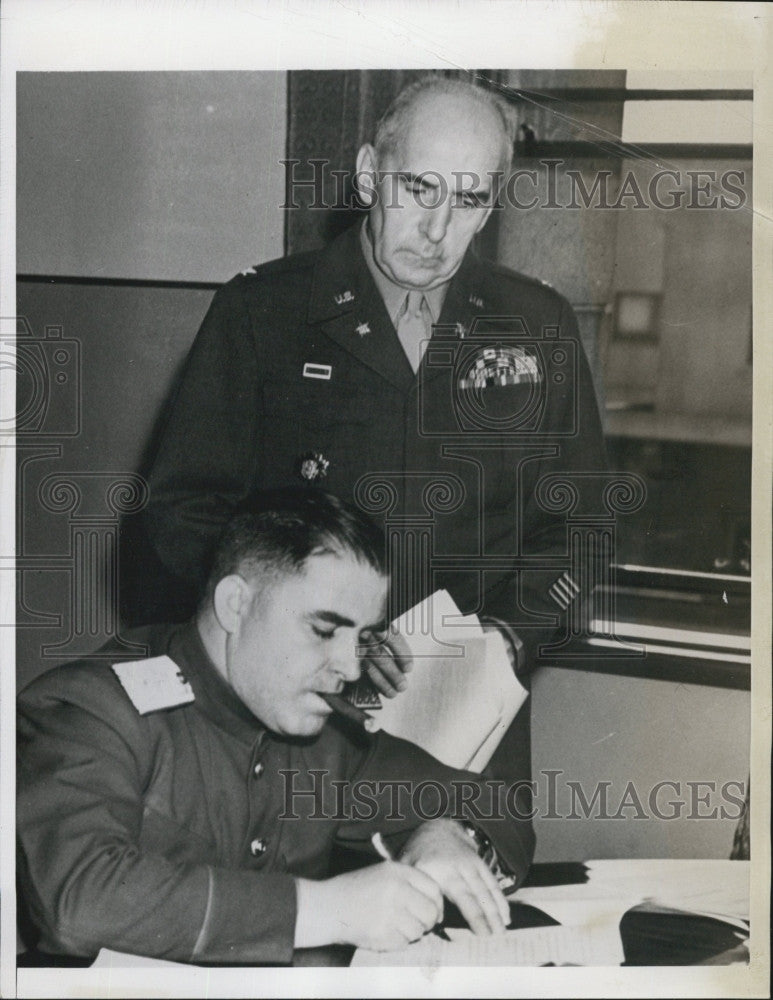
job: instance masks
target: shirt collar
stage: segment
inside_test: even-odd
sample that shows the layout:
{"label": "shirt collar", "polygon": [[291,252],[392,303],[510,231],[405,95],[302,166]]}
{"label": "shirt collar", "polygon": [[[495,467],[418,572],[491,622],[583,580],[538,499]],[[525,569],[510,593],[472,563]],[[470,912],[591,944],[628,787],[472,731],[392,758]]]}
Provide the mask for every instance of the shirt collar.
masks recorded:
{"label": "shirt collar", "polygon": [[[398,285],[386,276],[377,265],[374,258],[371,242],[366,229],[368,220],[364,220],[360,230],[360,241],[366,264],[382,298],[393,325],[397,326],[398,317],[409,290]],[[445,283],[423,293],[429,309],[432,322],[437,323],[439,319],[450,281]]]}
{"label": "shirt collar", "polygon": [[230,732],[242,741],[250,745],[267,733],[266,727],[250,711],[223,678],[210,658],[199,633],[197,622],[194,618],[178,629],[169,643],[169,656],[180,668],[193,690],[196,705],[216,724]]}

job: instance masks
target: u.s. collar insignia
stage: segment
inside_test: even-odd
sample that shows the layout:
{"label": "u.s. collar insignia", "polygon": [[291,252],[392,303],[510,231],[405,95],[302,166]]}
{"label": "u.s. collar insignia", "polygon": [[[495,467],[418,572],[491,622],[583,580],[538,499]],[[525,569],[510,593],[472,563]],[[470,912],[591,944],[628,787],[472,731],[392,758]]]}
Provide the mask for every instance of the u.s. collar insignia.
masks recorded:
{"label": "u.s. collar insignia", "polygon": [[362,322],[356,327],[356,331],[360,337],[363,337],[371,332],[369,326],[367,322]]}
{"label": "u.s. collar insignia", "polygon": [[301,457],[299,470],[301,478],[309,482],[313,482],[326,476],[330,462],[320,453],[311,452]]}
{"label": "u.s. collar insignia", "polygon": [[351,291],[347,289],[341,293],[335,295],[334,300],[337,305],[342,305],[351,302],[353,302],[355,297]]}
{"label": "u.s. collar insignia", "polygon": [[469,298],[469,302],[473,305],[478,308],[484,308],[484,303],[481,297],[474,294],[471,294]]}
{"label": "u.s. collar insignia", "polygon": [[466,375],[459,378],[458,384],[460,389],[480,389],[492,386],[505,386],[528,382],[537,383],[542,381],[541,371],[536,357],[523,348],[504,345],[498,345],[483,348],[475,353],[469,364]]}

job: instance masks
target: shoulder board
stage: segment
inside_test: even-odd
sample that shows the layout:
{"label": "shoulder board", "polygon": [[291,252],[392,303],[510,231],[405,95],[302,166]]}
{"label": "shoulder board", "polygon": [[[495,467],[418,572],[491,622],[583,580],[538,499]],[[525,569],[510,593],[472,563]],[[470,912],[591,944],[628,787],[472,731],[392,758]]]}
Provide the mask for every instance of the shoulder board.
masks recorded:
{"label": "shoulder board", "polygon": [[313,268],[319,255],[319,251],[308,251],[277,258],[246,268],[236,275],[235,279],[256,277],[260,278],[283,274],[292,274],[309,270]]}
{"label": "shoulder board", "polygon": [[195,701],[193,691],[183,676],[177,664],[168,656],[164,655],[143,660],[117,663],[111,666],[126,693],[140,715],[180,706]]}
{"label": "shoulder board", "polygon": [[549,282],[540,278],[520,272],[501,264],[494,263],[490,268],[490,273],[495,275],[499,278],[509,279],[513,281],[544,288],[554,292],[556,291],[555,287]]}

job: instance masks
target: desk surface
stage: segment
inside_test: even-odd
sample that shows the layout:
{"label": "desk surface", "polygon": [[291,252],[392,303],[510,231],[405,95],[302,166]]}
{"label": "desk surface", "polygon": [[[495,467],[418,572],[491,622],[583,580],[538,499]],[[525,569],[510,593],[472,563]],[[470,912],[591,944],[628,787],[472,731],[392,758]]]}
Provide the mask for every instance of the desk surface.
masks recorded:
{"label": "desk surface", "polygon": [[[514,914],[523,903],[547,916],[537,927],[532,915],[515,921],[521,929],[493,938],[477,938],[464,930],[448,927],[453,939],[450,944],[431,934],[403,951],[378,954],[341,946],[300,950],[295,953],[293,967],[310,967],[438,965],[542,965],[547,954],[550,964],[614,965],[624,962],[619,927],[623,914],[647,900],[656,900],[662,908],[725,915],[741,929],[749,915],[749,862],[712,860],[649,860],[633,859],[534,865],[526,884],[512,896]],[[747,961],[745,949],[735,946],[743,936],[739,930],[738,941],[732,940],[733,947],[701,948],[686,955],[674,948],[643,964],[690,964]],[[103,950],[89,973],[117,973],[121,970],[178,965]],[[647,935],[649,915],[643,914],[641,934]],[[35,974],[33,969],[19,969],[19,979]],[[670,955],[678,961],[662,961]],[[584,956],[584,962],[570,961]]]}
{"label": "desk surface", "polygon": [[[466,930],[449,929],[450,944],[430,935],[400,952],[376,953],[358,949],[353,958],[354,966],[536,966],[548,964],[600,965],[687,965],[720,960],[729,963],[749,960],[742,943],[748,936],[750,863],[732,860],[594,860],[579,865],[535,865],[528,883],[510,898],[515,930],[487,938],[477,938]],[[519,920],[520,905],[527,904],[526,921]],[[541,925],[535,925],[534,912],[545,915]]]}

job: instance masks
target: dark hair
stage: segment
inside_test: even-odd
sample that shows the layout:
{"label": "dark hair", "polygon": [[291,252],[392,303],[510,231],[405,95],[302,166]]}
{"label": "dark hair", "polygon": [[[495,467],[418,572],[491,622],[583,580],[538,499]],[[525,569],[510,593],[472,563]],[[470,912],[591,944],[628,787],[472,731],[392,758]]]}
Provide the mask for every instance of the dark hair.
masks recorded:
{"label": "dark hair", "polygon": [[476,102],[492,111],[498,116],[503,138],[503,169],[509,168],[515,136],[515,115],[509,104],[501,97],[490,89],[459,78],[427,74],[403,89],[397,96],[377,124],[373,145],[377,154],[381,159],[384,155],[397,153],[406,136],[411,117],[417,104],[425,95],[436,94],[458,97]]}
{"label": "dark hair", "polygon": [[267,574],[300,572],[310,555],[330,553],[350,553],[382,575],[387,575],[384,535],[370,519],[353,506],[319,489],[299,486],[263,491],[254,494],[241,505],[226,525],[217,544],[204,597],[210,600],[218,581],[234,572],[248,577],[258,572]]}

